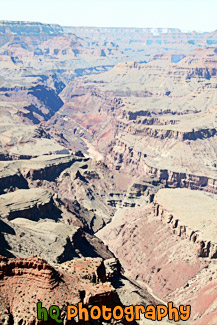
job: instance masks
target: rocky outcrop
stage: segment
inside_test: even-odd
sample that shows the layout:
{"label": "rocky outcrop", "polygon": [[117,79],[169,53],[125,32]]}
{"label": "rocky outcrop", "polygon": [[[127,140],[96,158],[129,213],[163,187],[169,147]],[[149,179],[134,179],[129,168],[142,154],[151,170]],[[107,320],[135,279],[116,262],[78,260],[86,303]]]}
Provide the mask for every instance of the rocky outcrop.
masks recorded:
{"label": "rocky outcrop", "polygon": [[178,189],[174,190],[162,189],[156,195],[154,199],[154,207],[155,215],[161,217],[162,222],[167,223],[178,236],[182,238],[186,238],[192,241],[195,245],[197,249],[197,253],[199,257],[217,258],[217,246],[215,230],[216,226],[217,207],[215,195],[213,195],[185,189]]}
{"label": "rocky outcrop", "polygon": [[61,279],[57,271],[44,260],[36,256],[28,258],[22,259],[23,258],[11,259],[0,256],[0,281],[5,281],[3,280],[9,278],[13,279],[21,277],[27,277],[25,278],[31,277],[36,278],[39,283],[39,288],[41,285],[45,289],[52,289],[56,287],[61,280]]}
{"label": "rocky outcrop", "polygon": [[29,186],[27,180],[29,181],[40,180],[55,181],[61,173],[63,171],[68,168],[75,163],[84,162],[88,161],[88,158],[81,157],[74,155],[47,155],[41,156],[35,159],[25,160],[10,161],[4,162],[0,162],[0,195],[8,191],[12,191],[17,188],[22,189],[27,189]]}
{"label": "rocky outcrop", "polygon": [[103,261],[99,259],[76,259],[69,263],[65,263],[61,268],[50,266],[47,262],[36,256],[28,258],[9,259],[4,257],[0,257],[0,290],[1,296],[0,309],[1,313],[0,320],[3,325],[6,319],[13,319],[13,323],[38,324],[37,318],[36,307],[37,301],[41,301],[44,307],[48,308],[54,304],[58,305],[62,311],[61,315],[62,319],[66,319],[66,304],[76,304],[80,301],[84,302],[86,306],[91,305],[100,305],[105,304],[108,306],[113,306],[120,303],[118,295],[110,283],[106,281],[100,270]]}
{"label": "rocky outcrop", "polygon": [[[87,233],[80,228],[75,233],[72,238],[75,251],[77,254],[77,256],[83,257],[89,257],[93,258],[100,257],[104,259],[108,259],[113,258],[113,255],[111,251],[104,244],[99,238],[93,235]],[[67,259],[69,259],[68,256]]]}
{"label": "rocky outcrop", "polygon": [[[63,145],[63,141],[56,140],[52,137],[40,126],[28,125],[24,124],[19,120],[15,119],[15,120],[3,127],[2,127],[0,131],[1,135],[0,143],[0,147],[4,148],[1,155],[2,157],[1,161],[22,160],[27,160],[41,155],[62,154],[68,154],[69,152]],[[17,115],[13,113],[16,118]],[[5,165],[1,163],[1,165]]]}
{"label": "rocky outcrop", "polygon": [[88,257],[95,258],[100,257],[104,259],[113,258],[113,254],[109,250],[103,243],[102,241],[93,235],[88,234],[82,229],[74,225],[69,225],[62,222],[46,221],[35,222],[22,218],[17,218],[10,222],[6,220],[0,222],[1,227],[0,236],[0,242],[1,246],[0,250],[0,254],[10,257],[29,256],[36,254],[47,260],[50,263],[60,264],[78,257]]}
{"label": "rocky outcrop", "polygon": [[38,159],[33,159],[30,161],[26,163],[21,164],[22,167],[21,167],[24,177],[33,180],[45,180],[52,181],[56,179],[61,173],[63,171],[68,168],[75,163],[88,161],[88,159],[77,157],[73,155],[66,155],[64,156],[58,155],[56,156],[51,157],[53,156],[42,157]]}
{"label": "rocky outcrop", "polygon": [[63,105],[63,102],[57,93],[55,89],[39,83],[35,86],[31,87],[14,87],[12,88],[0,87],[0,93],[3,97],[6,93],[9,102],[12,103],[17,100],[23,104],[23,106],[15,112],[19,117],[29,122],[30,120],[34,124],[39,124],[41,121],[50,119]]}
{"label": "rocky outcrop", "polygon": [[217,133],[217,132],[216,128],[208,129],[193,130],[188,132],[184,132],[177,130],[162,128],[161,129],[156,126],[152,128],[147,127],[142,130],[135,130],[135,134],[140,134],[144,136],[147,136],[151,138],[166,139],[175,139],[181,141],[191,140],[192,141],[199,139],[209,138],[210,137],[214,137]]}
{"label": "rocky outcrop", "polygon": [[121,268],[120,262],[117,259],[113,258],[109,258],[111,259],[107,259],[104,261],[106,277],[108,280],[112,280],[113,279],[118,275],[120,274]]}
{"label": "rocky outcrop", "polygon": [[88,232],[93,233],[103,227],[106,223],[110,221],[113,214],[114,209],[108,205],[108,201],[110,197],[110,193],[115,189],[115,181],[107,167],[101,161],[97,162],[92,159],[82,159],[77,158],[77,162],[71,165],[71,167],[62,172],[57,182],[58,191],[60,199],[64,202],[68,210],[76,215],[79,220],[84,224],[85,228]]}
{"label": "rocky outcrop", "polygon": [[58,198],[50,192],[41,188],[33,188],[26,190],[19,190],[9,193],[0,196],[0,214],[3,221],[1,221],[0,241],[1,245],[0,254],[7,256],[29,256],[36,254],[52,263],[61,263],[80,256],[110,258],[114,256],[98,238],[84,231],[84,226],[76,216],[75,212],[70,212]]}
{"label": "rocky outcrop", "polygon": [[204,176],[193,175],[191,174],[181,172],[173,171],[163,170],[153,167],[151,167],[147,165],[146,167],[146,171],[148,175],[151,175],[158,178],[165,186],[172,188],[179,188],[177,187],[185,188],[189,188],[193,190],[201,190],[213,193],[217,193],[217,180]]}
{"label": "rocky outcrop", "polygon": [[52,193],[46,190],[39,188],[35,188],[37,189],[19,190],[15,192],[4,194],[0,196],[0,203],[1,208],[0,209],[1,218],[4,218],[8,220],[12,220],[18,217],[25,218],[32,220],[37,221],[41,218],[51,218],[56,221],[61,215],[61,211],[57,207],[53,200]]}
{"label": "rocky outcrop", "polygon": [[[99,162],[95,162],[89,158],[85,157],[78,152],[76,155],[46,155],[28,160],[22,160],[3,162],[0,165],[0,174],[1,190],[2,194],[8,192],[6,196],[4,194],[0,199],[11,200],[6,211],[10,208],[15,210],[5,213],[11,220],[18,216],[34,220],[47,217],[56,220],[62,217],[62,212],[58,207],[59,204],[64,211],[64,218],[65,222],[79,226],[84,226],[87,231],[93,233],[105,225],[110,219],[114,209],[109,205],[110,193],[114,192],[115,184],[111,174],[103,163]],[[56,197],[55,201],[51,196],[51,203],[41,204],[46,188]],[[10,186],[11,182],[19,177],[23,178],[25,187],[32,189],[26,191],[16,190],[23,185],[17,182]],[[34,202],[28,200],[35,192],[35,197]],[[34,192],[34,187],[43,186],[44,190],[38,189]],[[21,205],[23,199],[23,208],[19,207],[16,211],[18,201]]]}
{"label": "rocky outcrop", "polygon": [[169,169],[164,169],[160,167],[151,166],[151,162],[143,152],[139,152],[134,148],[121,141],[115,141],[110,144],[108,152],[110,154],[106,156],[106,162],[110,168],[114,168],[118,170],[125,170],[141,175],[145,177],[157,179],[159,181],[167,187],[174,188],[187,188],[201,190],[213,193],[217,193],[217,179],[203,175],[199,175],[188,172],[181,171]]}
{"label": "rocky outcrop", "polygon": [[0,194],[3,194],[7,188],[8,191],[9,190],[11,189],[12,190],[15,188],[24,189],[28,189],[28,183],[21,173],[19,172],[13,175],[7,175],[0,177]]}

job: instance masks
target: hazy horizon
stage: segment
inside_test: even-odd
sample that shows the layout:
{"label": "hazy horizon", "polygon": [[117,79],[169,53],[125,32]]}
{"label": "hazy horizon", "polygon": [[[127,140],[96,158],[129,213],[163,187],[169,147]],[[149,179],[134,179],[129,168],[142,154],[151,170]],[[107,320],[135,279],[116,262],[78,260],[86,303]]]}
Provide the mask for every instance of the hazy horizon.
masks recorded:
{"label": "hazy horizon", "polygon": [[184,0],[180,1],[168,0],[91,0],[38,0],[37,2],[32,0],[8,0],[0,3],[0,20],[38,22],[50,24],[58,24],[65,27],[90,27],[125,28],[177,28],[184,32],[196,31],[197,32],[211,32],[217,29],[216,19],[217,5],[217,0]]}
{"label": "hazy horizon", "polygon": [[[159,26],[155,27],[147,26],[142,27],[130,26],[105,26],[87,25],[64,25],[57,23],[44,22],[32,20],[14,20],[4,19],[0,19],[0,22],[16,22],[31,23],[35,23],[53,25],[58,25],[65,28],[71,27],[86,28],[102,28],[104,29],[109,28],[114,29],[118,28],[125,29],[164,29],[178,29],[182,31],[180,32],[193,32],[196,30],[182,30],[181,28],[175,27],[163,27]],[[211,31],[197,31],[199,32],[206,33]]]}

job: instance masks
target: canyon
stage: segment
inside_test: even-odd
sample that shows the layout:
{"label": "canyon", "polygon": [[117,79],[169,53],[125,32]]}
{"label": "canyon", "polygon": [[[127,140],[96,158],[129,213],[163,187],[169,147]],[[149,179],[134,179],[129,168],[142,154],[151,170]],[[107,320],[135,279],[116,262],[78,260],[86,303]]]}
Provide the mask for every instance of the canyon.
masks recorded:
{"label": "canyon", "polygon": [[[65,324],[69,324],[66,318],[66,305],[82,302],[87,306],[99,306],[165,304],[172,300],[176,306],[191,304],[191,317],[185,324],[200,325],[217,325],[217,315],[217,137],[217,31],[210,33],[185,33],[177,29],[71,27],[38,23],[0,21],[0,284],[0,323],[6,325],[35,325],[44,323],[37,320],[36,304],[39,299],[48,310],[53,303],[60,306]],[[148,325],[153,322],[142,317],[138,324]],[[128,324],[125,319],[111,323]],[[161,324],[172,324],[166,318]],[[90,323],[102,324],[103,320]],[[53,324],[51,319],[44,324]]]}

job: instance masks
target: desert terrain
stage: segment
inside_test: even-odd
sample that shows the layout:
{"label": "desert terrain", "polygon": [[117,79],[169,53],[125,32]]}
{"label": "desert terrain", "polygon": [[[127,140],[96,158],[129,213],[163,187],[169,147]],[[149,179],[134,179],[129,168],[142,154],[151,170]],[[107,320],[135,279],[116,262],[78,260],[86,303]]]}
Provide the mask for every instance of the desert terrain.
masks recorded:
{"label": "desert terrain", "polygon": [[[66,320],[66,306],[84,301],[88,306],[104,304],[113,307],[118,304],[124,306],[158,304],[173,301],[175,306],[191,304],[191,318],[186,322],[177,322],[191,325],[217,325],[217,63],[217,30],[210,33],[182,32],[178,29],[74,27],[15,21],[0,21],[0,306],[0,325],[24,325],[53,324],[52,320],[41,322],[37,320],[36,304],[40,299],[45,307],[55,304],[61,307],[63,324],[73,324]],[[151,320],[143,318],[137,324],[153,324]],[[159,324],[171,324],[176,323],[166,319]],[[111,323],[128,324],[125,319]],[[90,324],[103,324],[101,319]],[[74,323],[82,324],[75,318]]]}

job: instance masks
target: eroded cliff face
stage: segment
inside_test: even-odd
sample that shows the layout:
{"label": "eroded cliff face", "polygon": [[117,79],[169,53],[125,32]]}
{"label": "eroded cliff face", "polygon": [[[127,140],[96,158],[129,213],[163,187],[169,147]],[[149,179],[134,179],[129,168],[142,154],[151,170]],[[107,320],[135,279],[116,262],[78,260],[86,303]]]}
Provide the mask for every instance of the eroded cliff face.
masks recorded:
{"label": "eroded cliff face", "polygon": [[[209,324],[214,324],[216,300],[216,289],[217,283],[214,276],[216,269],[216,200],[215,195],[184,189],[161,189],[156,195],[152,204],[133,209],[127,208],[117,212],[111,222],[97,234],[119,259],[127,276],[134,279],[140,283],[146,283],[149,287],[151,292],[166,301],[172,300],[178,305],[184,302],[192,305],[192,313],[189,321],[195,324],[205,324],[207,319]],[[210,299],[204,305],[203,301],[208,291],[210,287]]]}
{"label": "eroded cliff face", "polygon": [[[126,62],[117,65],[111,70],[105,73],[89,77],[78,78],[70,83],[61,93],[61,97],[66,104],[59,110],[64,114],[64,118],[59,116],[49,122],[49,132],[55,126],[61,132],[63,126],[89,143],[93,143],[96,149],[103,154],[105,161],[109,168],[140,175],[158,177],[168,187],[185,187],[195,189],[200,189],[216,193],[216,114],[215,99],[216,79],[215,72],[211,73],[209,80],[198,70],[201,65],[215,71],[216,67],[216,53],[212,48],[202,53],[198,50],[177,63],[173,63],[165,56],[157,56],[149,63]],[[67,141],[71,141],[66,131]]]}
{"label": "eroded cliff face", "polygon": [[[149,178],[154,178],[158,180],[167,187],[174,188],[187,188],[207,191],[213,193],[217,193],[217,181],[215,176],[215,172],[209,175],[213,175],[215,178],[207,176],[206,177],[207,171],[202,172],[202,170],[192,170],[192,172],[187,168],[180,167],[181,171],[177,170],[180,168],[170,166],[171,169],[164,168],[160,167],[160,163],[157,160],[157,164],[159,167],[151,166],[152,162],[156,165],[155,161],[147,158],[147,155],[140,151],[138,151],[126,142],[118,141],[114,141],[109,145],[108,154],[106,157],[106,162],[109,167],[121,171],[126,170],[126,171],[139,174]],[[147,148],[146,146],[144,152],[147,152]],[[196,166],[191,166],[194,168]],[[148,142],[148,138],[146,141]]]}
{"label": "eroded cliff face", "polygon": [[61,263],[75,257],[84,256],[109,258],[113,256],[100,240],[93,236],[93,233],[103,227],[110,219],[110,215],[114,213],[114,208],[109,205],[110,196],[106,191],[114,192],[114,184],[108,185],[111,178],[104,164],[91,162],[89,158],[74,155],[54,156],[52,155],[29,160],[21,160],[4,162],[1,174],[3,181],[6,177],[13,180],[13,176],[18,170],[25,181],[26,189],[17,189],[15,183],[11,188],[10,183],[2,183],[2,192],[7,194],[0,195],[0,212],[2,221],[1,240],[1,254],[8,256],[29,256],[35,253],[53,263]]}
{"label": "eroded cliff face", "polygon": [[[155,197],[154,202],[154,213],[156,216],[160,216],[163,223],[167,223],[179,237],[183,238],[183,237],[193,242],[197,248],[198,257],[208,257],[211,259],[217,258],[216,231],[216,226],[215,222],[217,213],[216,195],[207,194],[195,191],[181,189],[177,189],[173,191],[165,189],[159,191]],[[186,204],[180,209],[183,201]]]}
{"label": "eroded cliff face", "polygon": [[2,217],[7,216],[11,220],[17,217],[26,217],[33,221],[42,218],[49,218],[53,220],[63,219],[67,223],[84,227],[87,232],[94,233],[110,221],[117,208],[124,206],[134,206],[139,205],[142,198],[151,203],[154,193],[162,186],[158,180],[148,179],[141,179],[136,176],[132,178],[130,176],[120,172],[112,171],[101,161],[96,161],[77,153],[70,155],[49,155],[41,156],[27,160],[6,161],[1,163],[0,181],[2,194],[1,198],[2,202]]}

